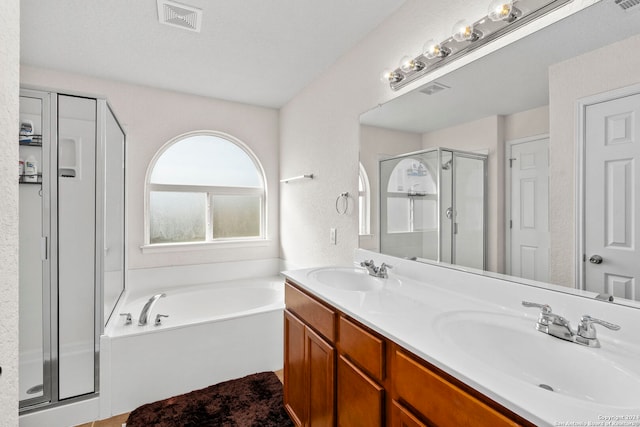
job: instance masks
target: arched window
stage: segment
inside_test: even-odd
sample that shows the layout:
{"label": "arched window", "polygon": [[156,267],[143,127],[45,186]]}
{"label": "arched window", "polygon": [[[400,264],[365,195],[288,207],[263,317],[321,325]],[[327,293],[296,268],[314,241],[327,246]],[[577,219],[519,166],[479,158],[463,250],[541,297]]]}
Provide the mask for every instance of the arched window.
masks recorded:
{"label": "arched window", "polygon": [[368,176],[361,162],[359,164],[359,229],[359,235],[366,235],[370,234],[370,186]]}
{"label": "arched window", "polygon": [[207,131],[181,135],[168,142],[155,156],[147,173],[145,194],[146,198],[146,244],[204,243],[231,240],[256,240],[265,238],[266,187],[263,169],[253,153],[240,141],[226,134]]}

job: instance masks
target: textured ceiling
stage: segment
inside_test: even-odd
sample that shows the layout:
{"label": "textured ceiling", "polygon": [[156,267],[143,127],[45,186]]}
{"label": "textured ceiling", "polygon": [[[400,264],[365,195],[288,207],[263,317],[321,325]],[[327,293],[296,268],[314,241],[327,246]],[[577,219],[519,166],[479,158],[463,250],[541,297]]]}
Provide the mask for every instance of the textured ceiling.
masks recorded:
{"label": "textured ceiling", "polygon": [[398,8],[405,0],[230,0],[186,0],[181,3],[203,9],[202,31],[198,33],[160,24],[158,20],[156,0],[21,0],[21,60],[23,64],[63,70],[98,77],[264,106],[279,107],[283,105]]}

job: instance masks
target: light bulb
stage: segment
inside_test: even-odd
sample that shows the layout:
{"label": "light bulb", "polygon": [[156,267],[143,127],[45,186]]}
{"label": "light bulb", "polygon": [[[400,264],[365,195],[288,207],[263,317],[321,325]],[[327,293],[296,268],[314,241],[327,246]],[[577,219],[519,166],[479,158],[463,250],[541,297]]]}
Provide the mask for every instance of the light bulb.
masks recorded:
{"label": "light bulb", "polygon": [[381,74],[380,79],[382,82],[387,83],[396,83],[400,81],[404,78],[401,74],[397,73],[394,71],[389,69],[385,69]]}
{"label": "light bulb", "polygon": [[408,72],[412,70],[413,70],[415,62],[414,59],[407,55],[406,55],[401,58],[400,62],[399,67],[402,71]]}
{"label": "light bulb", "polygon": [[439,56],[440,54],[441,48],[440,44],[435,41],[436,40],[431,39],[424,44],[423,50],[423,54],[426,58],[431,59],[432,59]]}
{"label": "light bulb", "polygon": [[428,59],[432,59],[437,57],[441,58],[447,56],[450,52],[450,50],[442,46],[433,39],[431,39],[424,44],[423,49],[423,55]]}
{"label": "light bulb", "polygon": [[474,26],[466,20],[461,20],[455,23],[452,31],[454,40],[459,42],[466,41],[473,41],[478,39],[479,37],[476,31],[474,31]]}
{"label": "light bulb", "polygon": [[400,61],[399,67],[404,73],[408,73],[421,70],[425,68],[425,63],[409,56],[403,56]]}
{"label": "light bulb", "polygon": [[509,20],[512,16],[513,6],[513,0],[493,0],[489,6],[487,16],[493,21]]}

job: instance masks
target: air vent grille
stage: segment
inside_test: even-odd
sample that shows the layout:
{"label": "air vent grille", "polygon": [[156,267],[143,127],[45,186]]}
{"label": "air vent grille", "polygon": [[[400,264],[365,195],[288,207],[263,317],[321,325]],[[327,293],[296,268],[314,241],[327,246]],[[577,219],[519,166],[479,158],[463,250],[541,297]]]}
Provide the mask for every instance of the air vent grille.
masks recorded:
{"label": "air vent grille", "polygon": [[628,11],[637,6],[640,5],[640,0],[615,0],[615,3],[623,9],[623,10]]}
{"label": "air vent grille", "polygon": [[433,95],[449,88],[449,87],[440,83],[436,82],[434,82],[419,91],[427,95]]}
{"label": "air vent grille", "polygon": [[160,23],[196,32],[200,32],[201,28],[202,14],[202,10],[188,5],[166,0],[157,0],[158,14],[158,18]]}

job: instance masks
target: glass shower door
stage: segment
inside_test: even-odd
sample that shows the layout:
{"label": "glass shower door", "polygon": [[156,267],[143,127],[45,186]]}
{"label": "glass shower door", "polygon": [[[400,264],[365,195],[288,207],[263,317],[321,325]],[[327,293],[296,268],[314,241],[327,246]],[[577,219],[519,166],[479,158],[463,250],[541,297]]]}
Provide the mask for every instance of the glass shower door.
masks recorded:
{"label": "glass shower door", "polygon": [[453,181],[452,186],[453,208],[452,218],[453,252],[453,263],[472,268],[485,269],[485,234],[486,192],[485,183],[486,157],[465,153],[453,152]]}
{"label": "glass shower door", "polygon": [[50,231],[48,198],[49,199],[48,159],[50,150],[49,120],[50,110],[50,94],[22,89],[20,99],[20,114],[21,130],[16,142],[19,143],[20,169],[18,178],[19,182],[19,350],[19,398],[21,407],[47,402],[51,399],[51,359],[49,309],[50,299],[49,286],[50,278],[49,259]]}

